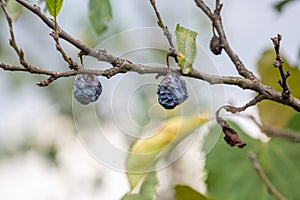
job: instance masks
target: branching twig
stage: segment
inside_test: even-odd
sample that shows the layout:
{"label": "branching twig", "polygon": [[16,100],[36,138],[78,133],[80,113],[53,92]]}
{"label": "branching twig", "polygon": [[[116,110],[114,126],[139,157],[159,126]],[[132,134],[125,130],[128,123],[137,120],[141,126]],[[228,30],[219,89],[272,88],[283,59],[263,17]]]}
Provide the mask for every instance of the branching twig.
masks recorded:
{"label": "branching twig", "polygon": [[[58,30],[58,36],[63,39],[65,40],[80,50],[80,55],[88,55],[93,57],[100,61],[102,61],[107,62],[113,64],[114,62],[119,64],[120,60],[119,62],[120,59],[107,53],[105,50],[97,50],[93,49],[85,44],[81,41],[80,40],[73,37],[65,31],[60,27]],[[50,28],[55,31],[55,25],[54,21],[46,16],[37,5],[33,5],[28,2],[24,0],[15,0],[36,15]]]}
{"label": "branching twig", "polygon": [[[13,48],[19,57],[20,63],[23,66],[14,66],[2,63],[1,62],[1,67],[6,70],[15,71],[27,71],[33,74],[43,74],[50,75],[50,77],[46,80],[38,82],[37,85],[41,86],[43,87],[48,85],[55,80],[60,77],[64,77],[69,76],[70,72],[65,73],[61,73],[53,71],[46,70],[39,67],[34,66],[28,63],[25,59],[23,50],[20,48],[18,46],[15,39],[13,27],[12,23],[12,19],[8,14],[5,1],[1,0],[0,3],[1,3],[1,7],[4,12],[5,16],[7,20],[10,32],[10,44]],[[54,36],[58,50],[60,47],[60,51],[64,57],[67,57],[63,50],[61,48],[57,39],[54,34],[53,38]],[[75,62],[72,66],[77,66]],[[71,59],[69,63],[73,62]]]}
{"label": "branching twig", "polygon": [[230,127],[224,119],[220,117],[220,111],[223,109],[227,111],[228,112],[234,113],[241,112],[245,110],[249,107],[256,105],[256,104],[264,99],[264,96],[262,95],[257,95],[257,96],[245,105],[241,107],[236,107],[229,105],[222,106],[222,107],[217,110],[216,115],[216,120],[221,127],[225,135],[224,140],[231,146],[237,146],[241,148],[243,148],[246,144],[245,142],[240,139],[236,131]]}
{"label": "branching twig", "polygon": [[286,200],[286,198],[280,193],[277,190],[270,181],[269,179],[264,172],[262,168],[258,162],[256,156],[257,155],[252,152],[251,151],[248,155],[252,163],[254,168],[261,179],[264,183],[271,194],[275,196],[278,200]]}
{"label": "branching twig", "polygon": [[[15,39],[13,27],[12,22],[13,21],[11,17],[9,15],[6,6],[6,2],[4,0],[0,0],[1,7],[3,11],[7,21],[9,28],[10,36],[9,43],[17,54],[20,60],[20,62],[24,62],[24,54],[22,50],[18,46]],[[24,67],[26,67],[25,65]]]}
{"label": "branching twig", "polygon": [[243,106],[241,107],[235,107],[230,105],[224,106],[224,109],[229,112],[234,113],[236,113],[244,111],[249,107],[254,106],[258,103],[265,99],[264,95],[258,94],[260,95],[255,96],[254,99],[253,99]]}
{"label": "branching twig", "polygon": [[0,1],[0,2],[2,10],[3,10],[5,16],[8,23],[10,35],[11,39],[10,37],[9,43],[13,48],[20,58],[23,54],[21,48],[20,50],[18,46],[17,46],[14,34],[12,23],[12,18],[10,17],[6,8],[6,2],[3,0]]}
{"label": "branching twig", "polygon": [[278,82],[282,88],[282,95],[284,98],[288,98],[290,96],[290,92],[291,93],[287,83],[287,79],[290,75],[290,72],[288,71],[285,72],[283,68],[283,64],[284,62],[281,56],[280,55],[280,44],[282,37],[282,35],[278,34],[277,33],[277,37],[275,37],[271,38],[272,42],[273,42],[274,48],[276,55],[276,57],[274,63],[273,62],[274,67],[279,69],[280,74],[281,78]]}
{"label": "branching twig", "polygon": [[50,36],[52,36],[56,44],[56,47],[57,49],[60,53],[65,61],[69,64],[69,68],[72,70],[77,70],[83,67],[78,64],[79,63],[74,62],[72,58],[67,55],[63,49],[60,44],[58,34],[57,37],[55,32],[52,32],[51,31]]}
{"label": "branching twig", "polygon": [[36,84],[43,87],[44,87],[48,85],[55,80],[59,78],[66,77],[74,76],[81,71],[70,71],[60,72],[52,71],[41,68],[31,65],[30,66],[31,71],[27,71],[29,70],[23,66],[18,66],[2,63],[0,63],[0,68],[1,68],[8,71],[22,71],[27,72],[33,74],[41,74],[50,76],[47,80],[41,81]]}
{"label": "branching twig", "polygon": [[[54,31],[50,33],[50,36],[52,36],[56,44],[56,47],[57,49],[60,53],[65,61],[69,64],[69,68],[72,70],[77,70],[83,67],[81,66],[80,66],[75,62],[74,62],[72,58],[67,55],[61,46],[59,39],[59,29],[60,27],[58,25],[56,15],[54,15]],[[51,76],[49,79],[46,80],[51,80]],[[82,64],[82,59],[81,62]]]}
{"label": "branching twig", "polygon": [[221,42],[221,44],[223,48],[231,60],[234,64],[239,74],[244,77],[253,80],[258,80],[256,76],[250,71],[247,69],[238,56],[233,50],[230,45],[226,37],[226,35],[223,26],[222,19],[220,14],[223,4],[218,0],[216,0],[216,6],[214,12],[212,12],[208,6],[201,0],[195,0],[196,5],[207,15],[212,22],[220,38]]}
{"label": "branching twig", "polygon": [[50,71],[42,69],[43,68],[36,67],[28,63],[25,59],[23,50],[20,48],[18,46],[15,39],[13,27],[12,23],[12,19],[9,15],[7,10],[5,1],[1,0],[0,3],[8,24],[10,32],[10,38],[9,43],[18,55],[20,63],[23,66],[14,66],[1,63],[2,68],[7,70],[16,71],[26,71],[30,73],[37,74],[43,74],[52,75],[47,80],[40,82],[37,83],[37,85],[42,86],[46,86],[50,84],[52,82],[57,79],[57,72]]}
{"label": "branching twig", "polygon": [[280,129],[273,127],[270,126],[263,123],[259,123],[253,116],[248,116],[260,129],[261,131],[267,135],[267,136],[272,137],[284,138],[294,142],[300,142],[300,134],[290,130],[286,129]]}

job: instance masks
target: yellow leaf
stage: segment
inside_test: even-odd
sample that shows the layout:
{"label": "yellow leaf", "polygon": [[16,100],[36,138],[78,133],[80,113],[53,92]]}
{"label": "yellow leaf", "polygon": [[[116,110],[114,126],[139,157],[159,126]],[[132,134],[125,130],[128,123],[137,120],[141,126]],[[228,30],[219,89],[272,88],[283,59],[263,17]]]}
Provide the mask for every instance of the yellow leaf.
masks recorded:
{"label": "yellow leaf", "polygon": [[129,154],[127,160],[127,175],[130,183],[131,189],[135,188],[135,187],[145,175],[147,172],[151,171],[159,159],[171,151],[178,143],[204,123],[208,121],[208,117],[203,115],[197,116],[178,116],[167,119],[165,123],[160,130],[156,132],[153,136],[145,139],[140,139],[135,142],[132,146]]}

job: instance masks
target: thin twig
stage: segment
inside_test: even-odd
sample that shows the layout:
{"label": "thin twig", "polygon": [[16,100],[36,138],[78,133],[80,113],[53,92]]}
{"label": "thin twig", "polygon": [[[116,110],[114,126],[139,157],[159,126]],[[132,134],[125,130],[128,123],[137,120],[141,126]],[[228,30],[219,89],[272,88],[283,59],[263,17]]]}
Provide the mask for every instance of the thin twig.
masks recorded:
{"label": "thin twig", "polygon": [[[58,30],[58,33],[59,37],[65,40],[80,50],[80,54],[83,55],[88,55],[97,59],[97,60],[111,63],[117,60],[118,60],[118,58],[107,53],[104,49],[98,50],[93,49],[85,44],[80,40],[76,38],[73,37],[60,27]],[[24,0],[15,0],[36,15],[50,28],[55,31],[55,25],[54,21],[46,16],[41,10],[39,6],[30,4],[30,3]]]}
{"label": "thin twig", "polygon": [[300,142],[300,133],[297,133],[293,131],[286,129],[281,129],[270,126],[263,123],[259,123],[254,117],[250,115],[251,116],[246,116],[248,117],[259,127],[261,131],[267,135],[269,137],[275,138],[274,137],[287,139],[294,142]]}
{"label": "thin twig", "polygon": [[164,34],[165,35],[170,46],[169,48],[169,52],[167,54],[166,59],[166,63],[168,67],[169,68],[170,68],[169,59],[169,57],[173,57],[176,62],[178,62],[177,56],[177,52],[172,40],[172,35],[169,30],[167,26],[165,25],[164,24],[160,14],[156,5],[156,1],[154,0],[150,0],[150,2],[154,10],[158,21],[157,22],[159,27],[163,30]]}
{"label": "thin twig", "polygon": [[156,16],[158,20],[157,22],[160,28],[163,30],[164,34],[166,37],[168,41],[171,48],[174,49],[175,49],[175,47],[172,40],[172,35],[169,30],[167,26],[165,26],[163,22],[159,12],[156,5],[156,1],[154,0],[150,0],[150,2],[155,12]]}
{"label": "thin twig", "polygon": [[[75,61],[74,63],[73,59],[66,54],[61,45],[59,39],[59,29],[60,27],[58,25],[56,14],[54,16],[54,32],[50,33],[50,36],[52,36],[56,44],[56,47],[57,49],[60,53],[65,61],[69,64],[69,68],[72,70],[77,70],[83,67],[81,66],[79,66]],[[51,82],[53,81],[45,81],[45,83]],[[51,79],[46,79],[49,80],[53,80]]]}
{"label": "thin twig", "polygon": [[256,96],[250,101],[248,103],[241,107],[236,107],[229,105],[225,106],[224,109],[229,112],[234,113],[236,113],[244,111],[248,108],[252,106],[254,106],[258,103],[265,99],[264,95],[259,94],[259,95]]}
{"label": "thin twig", "polygon": [[279,200],[286,200],[286,198],[280,193],[277,190],[273,185],[269,179],[264,172],[258,161],[257,162],[256,154],[255,154],[252,152],[251,151],[248,155],[248,156],[252,163],[254,168],[261,179],[264,183],[271,194]]}
{"label": "thin twig", "polygon": [[17,54],[19,56],[20,60],[24,60],[24,54],[22,50],[22,49],[19,48],[17,44],[15,39],[13,27],[12,22],[13,21],[9,14],[8,13],[6,6],[6,2],[3,0],[1,0],[0,3],[1,3],[1,7],[3,11],[7,21],[9,28],[10,36],[9,43]]}
{"label": "thin twig", "polygon": [[243,106],[241,107],[236,107],[229,105],[225,105],[219,108],[216,112],[216,120],[217,122],[221,127],[225,136],[224,138],[227,143],[231,146],[237,146],[241,148],[242,148],[247,144],[242,140],[240,139],[236,131],[230,127],[228,123],[222,118],[220,116],[220,111],[223,109],[227,111],[227,112],[236,113],[241,112],[245,110],[249,107],[256,105],[256,104],[264,99],[264,96],[262,95],[257,95],[256,97]]}
{"label": "thin twig", "polygon": [[290,92],[291,93],[287,83],[287,79],[290,75],[290,73],[289,71],[285,72],[283,68],[283,63],[284,63],[283,59],[280,54],[280,44],[282,37],[282,35],[278,34],[277,33],[277,37],[275,37],[271,38],[272,42],[273,42],[274,48],[276,55],[276,57],[274,63],[273,62],[274,67],[279,69],[279,71],[281,78],[278,82],[282,88],[282,95],[284,98],[288,98],[290,96]]}
{"label": "thin twig", "polygon": [[65,61],[69,64],[69,68],[72,70],[77,70],[83,67],[79,65],[79,64],[74,61],[73,60],[72,58],[67,55],[61,46],[61,44],[60,44],[58,35],[56,35],[56,32],[52,32],[51,34],[50,32],[50,36],[52,36],[56,44],[56,47],[57,49],[60,53]]}
{"label": "thin twig", "polygon": [[49,78],[43,81],[38,82],[37,85],[45,87],[55,80],[59,78],[66,77],[74,76],[79,73],[81,72],[79,71],[70,71],[60,72],[47,70],[30,64],[30,71],[25,67],[23,65],[21,66],[17,66],[4,63],[0,63],[0,68],[4,69],[2,70],[13,71],[20,71],[27,72],[33,74],[41,74],[45,75],[50,76]]}
{"label": "thin twig", "polygon": [[[73,74],[71,73],[61,73],[53,71],[45,70],[39,67],[34,66],[28,63],[25,59],[24,53],[21,48],[19,48],[16,42],[12,23],[12,19],[8,14],[6,6],[5,1],[1,0],[0,3],[1,3],[1,7],[4,12],[5,16],[7,20],[10,32],[10,44],[13,48],[19,57],[20,63],[23,66],[13,66],[1,63],[1,67],[6,70],[17,71],[27,71],[33,74],[42,74],[49,75],[51,76],[47,79],[43,81],[38,82],[37,85],[44,87],[48,85],[58,78],[63,77],[70,76],[67,74]],[[60,51],[65,59],[67,56],[60,46],[58,39],[58,37],[54,36],[57,34],[53,35],[53,36],[56,42],[57,49]],[[68,59],[69,61],[68,63],[72,64],[73,67],[76,68],[77,64],[75,63],[70,59]],[[57,29],[57,25],[56,23],[56,27]]]}

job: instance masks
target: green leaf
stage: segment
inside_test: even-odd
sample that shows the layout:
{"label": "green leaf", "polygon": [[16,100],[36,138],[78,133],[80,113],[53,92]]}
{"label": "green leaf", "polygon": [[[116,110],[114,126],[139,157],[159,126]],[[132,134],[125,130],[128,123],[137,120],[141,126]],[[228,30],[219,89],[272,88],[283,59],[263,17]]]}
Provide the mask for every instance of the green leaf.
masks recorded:
{"label": "green leaf", "polygon": [[121,199],[124,200],[155,200],[156,198],[157,192],[157,188],[159,181],[158,182],[156,171],[152,171],[154,172],[151,172],[146,175],[144,180],[141,186],[138,194],[127,194]]}
{"label": "green leaf", "polygon": [[298,112],[294,114],[290,119],[286,125],[285,128],[287,128],[291,130],[296,132],[300,132],[300,122],[299,124],[300,118],[300,113]]}
{"label": "green leaf", "polygon": [[157,188],[159,181],[158,182],[156,171],[154,171],[149,173],[148,173],[145,178],[141,186],[139,193],[140,199],[150,200],[154,200],[157,194]]}
{"label": "green leaf", "polygon": [[[229,148],[222,139],[219,139],[217,143],[207,157],[206,169],[208,173],[207,184],[209,194],[216,200],[230,199],[231,200],[250,199],[271,200],[275,200],[275,197],[270,194],[268,190],[254,169],[247,154],[251,151],[255,153],[259,162],[270,181],[278,191],[288,199],[298,199],[300,195],[299,185],[300,181],[300,169],[299,144],[290,142],[286,140],[278,138],[273,138],[267,143],[262,143],[262,142],[249,137],[234,123],[230,123],[231,127],[235,129],[243,138],[247,142],[247,146],[242,149]],[[214,127],[209,133],[207,137],[216,134],[220,131],[218,127]]]}
{"label": "green leaf", "polygon": [[176,192],[175,196],[175,200],[205,200],[209,200],[209,198],[201,194],[192,188],[188,186],[184,185],[176,185],[174,188]]}
{"label": "green leaf", "polygon": [[281,12],[284,7],[287,7],[285,6],[292,2],[296,0],[283,0],[281,1],[277,2],[279,3],[274,4],[273,8],[274,6],[274,10],[275,9],[279,12]]}
{"label": "green leaf", "polygon": [[[263,122],[267,124],[279,127],[283,127],[296,112],[291,108],[274,102],[268,101],[264,101],[258,104],[260,116]],[[258,61],[258,71],[260,75],[262,83],[270,86],[281,92],[282,89],[278,83],[281,78],[280,75],[279,70],[272,65],[275,59],[275,53],[273,49],[271,49],[264,52],[261,57]],[[300,72],[296,67],[292,67],[286,59],[282,56],[284,60],[284,67],[283,65],[285,71],[289,71],[291,75],[287,80],[289,86],[292,91],[292,95],[300,99],[300,86],[299,82]],[[277,114],[280,113],[280,115]]]}
{"label": "green leaf", "polygon": [[137,194],[125,194],[127,195],[123,196],[121,200],[140,200],[139,197],[139,195]]}
{"label": "green leaf", "polygon": [[96,33],[99,34],[103,33],[107,28],[107,27],[108,22],[112,19],[112,12],[110,2],[109,0],[90,0],[89,3],[89,16],[91,24]]}
{"label": "green leaf", "polygon": [[13,20],[17,20],[21,14],[22,12],[22,8],[21,4],[20,4],[14,0],[8,0],[7,3],[7,8],[10,15]]}
{"label": "green leaf", "polygon": [[63,0],[46,0],[46,4],[48,11],[50,14],[51,15],[55,18],[57,17],[62,6],[63,2]]}
{"label": "green leaf", "polygon": [[187,74],[191,71],[197,52],[196,38],[198,33],[191,30],[185,28],[177,24],[176,28],[175,33],[177,40],[177,47],[178,55],[177,60],[178,58],[178,64],[181,68],[182,73]]}
{"label": "green leaf", "polygon": [[191,133],[199,126],[206,122],[208,119],[202,115],[198,116],[178,116],[167,119],[164,125],[151,137],[144,139],[140,139],[134,142],[134,143],[130,149],[130,153],[128,155],[126,166],[127,170],[127,174],[131,189],[134,189],[135,187],[148,172],[154,170],[155,165],[159,159],[169,153],[171,149],[175,147],[178,143]]}

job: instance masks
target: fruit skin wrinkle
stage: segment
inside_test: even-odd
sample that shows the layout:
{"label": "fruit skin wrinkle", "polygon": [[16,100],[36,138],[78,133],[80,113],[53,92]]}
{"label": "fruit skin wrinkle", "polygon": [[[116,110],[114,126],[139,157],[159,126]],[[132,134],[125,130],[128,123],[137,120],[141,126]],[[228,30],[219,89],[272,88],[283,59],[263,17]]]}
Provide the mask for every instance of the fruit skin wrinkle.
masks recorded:
{"label": "fruit skin wrinkle", "polygon": [[100,82],[96,76],[95,75],[87,74],[78,74],[77,76],[76,74],[75,80],[73,86],[73,94],[75,99],[82,104],[85,105],[90,104],[88,103],[94,102],[98,99],[102,92],[102,86]]}
{"label": "fruit skin wrinkle", "polygon": [[158,93],[158,102],[166,109],[172,109],[176,107],[178,105],[182,103],[188,98],[188,94],[185,81],[183,79],[182,80],[178,74],[171,72],[166,75],[166,76],[161,82],[158,86],[157,95]]}

